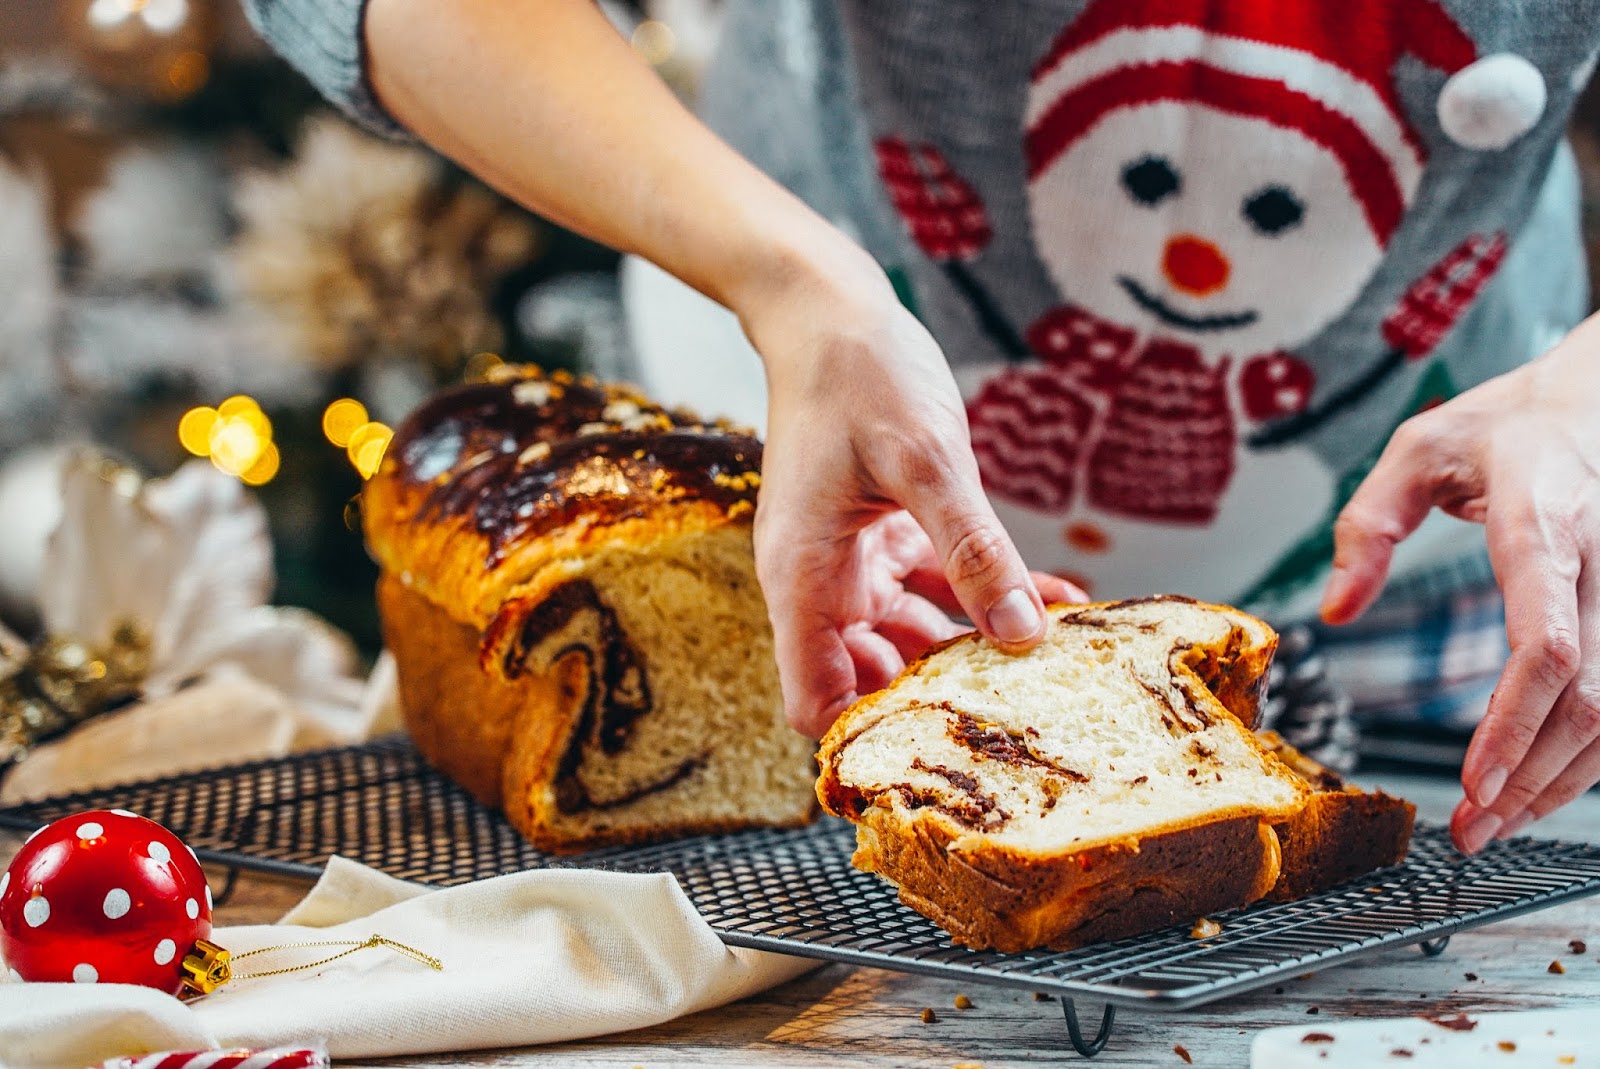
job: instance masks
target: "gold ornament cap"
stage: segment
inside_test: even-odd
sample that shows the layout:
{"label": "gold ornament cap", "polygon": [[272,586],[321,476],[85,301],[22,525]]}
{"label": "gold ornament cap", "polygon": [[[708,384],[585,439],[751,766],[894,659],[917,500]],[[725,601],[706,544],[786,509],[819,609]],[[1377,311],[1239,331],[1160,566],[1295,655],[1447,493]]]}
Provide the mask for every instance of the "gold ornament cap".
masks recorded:
{"label": "gold ornament cap", "polygon": [[228,982],[232,977],[231,955],[229,951],[205,939],[197,939],[191,952],[185,955],[182,964],[182,982],[186,991],[201,995],[208,995]]}

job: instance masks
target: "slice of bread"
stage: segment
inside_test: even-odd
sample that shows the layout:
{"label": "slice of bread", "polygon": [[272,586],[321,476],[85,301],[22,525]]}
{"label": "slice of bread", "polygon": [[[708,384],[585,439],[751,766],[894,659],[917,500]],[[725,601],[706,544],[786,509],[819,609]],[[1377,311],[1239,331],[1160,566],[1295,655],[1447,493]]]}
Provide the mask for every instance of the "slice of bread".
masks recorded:
{"label": "slice of bread", "polygon": [[1378,791],[1369,793],[1347,784],[1339,775],[1285,743],[1275,732],[1261,732],[1258,736],[1270,752],[1306,782],[1313,792],[1300,812],[1274,826],[1281,848],[1282,860],[1278,879],[1268,897],[1285,902],[1323,891],[1382,867],[1398,864],[1407,856],[1415,815],[1413,804]]}
{"label": "slice of bread", "polygon": [[954,639],[914,662],[889,688],[861,699],[843,715],[821,744],[818,795],[825,809],[859,825],[855,864],[897,884],[902,901],[944,927],[958,944],[1009,951],[1045,946],[1061,949],[1181,922],[1260,899],[1278,883],[1281,856],[1272,825],[1293,819],[1312,792],[1306,782],[1266,752],[1249,729],[1277,636],[1265,623],[1236,610],[1172,596],[1054,608],[1045,641],[1025,655],[1007,655],[974,634]]}

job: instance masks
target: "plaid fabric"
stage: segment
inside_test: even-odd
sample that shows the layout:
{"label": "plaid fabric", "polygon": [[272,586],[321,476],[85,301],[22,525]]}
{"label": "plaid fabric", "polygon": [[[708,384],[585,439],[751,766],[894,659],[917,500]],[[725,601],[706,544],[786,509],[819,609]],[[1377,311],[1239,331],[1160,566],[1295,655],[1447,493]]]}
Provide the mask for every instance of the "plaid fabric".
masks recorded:
{"label": "plaid fabric", "polygon": [[1470,586],[1443,598],[1419,601],[1387,598],[1356,623],[1336,628],[1317,626],[1318,649],[1327,659],[1329,675],[1352,696],[1357,717],[1366,722],[1417,723],[1469,729],[1481,719],[1509,651],[1505,633],[1503,605],[1498,589],[1490,582]]}

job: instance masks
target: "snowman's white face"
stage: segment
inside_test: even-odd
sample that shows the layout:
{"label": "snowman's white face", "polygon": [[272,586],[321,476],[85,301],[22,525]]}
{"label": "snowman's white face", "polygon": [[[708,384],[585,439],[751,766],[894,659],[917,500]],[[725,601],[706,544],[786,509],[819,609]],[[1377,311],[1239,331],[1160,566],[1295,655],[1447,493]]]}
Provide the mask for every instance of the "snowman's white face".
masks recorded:
{"label": "snowman's white face", "polygon": [[1351,303],[1380,262],[1383,251],[1347,182],[1338,158],[1297,131],[1187,102],[1161,102],[1115,110],[1074,142],[1029,188],[1037,247],[1065,299],[1115,322],[1181,339],[1212,355],[1258,353],[1296,345],[1311,337]]}

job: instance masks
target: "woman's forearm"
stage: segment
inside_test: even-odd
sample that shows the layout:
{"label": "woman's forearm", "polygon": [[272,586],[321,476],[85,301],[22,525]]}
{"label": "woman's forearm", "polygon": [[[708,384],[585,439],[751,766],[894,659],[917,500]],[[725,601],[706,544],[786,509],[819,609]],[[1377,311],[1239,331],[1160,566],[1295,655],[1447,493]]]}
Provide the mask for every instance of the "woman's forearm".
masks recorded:
{"label": "woman's forearm", "polygon": [[552,220],[610,246],[643,256],[741,314],[773,289],[831,274],[847,285],[877,287],[883,280],[865,255],[795,197],[753,167],[700,123],[623,40],[591,0],[454,0],[445,10],[432,0],[370,0],[365,24],[370,82],[383,105],[412,131],[504,193]]}

